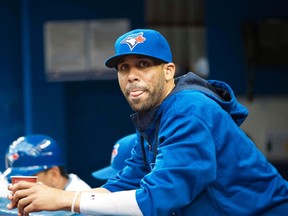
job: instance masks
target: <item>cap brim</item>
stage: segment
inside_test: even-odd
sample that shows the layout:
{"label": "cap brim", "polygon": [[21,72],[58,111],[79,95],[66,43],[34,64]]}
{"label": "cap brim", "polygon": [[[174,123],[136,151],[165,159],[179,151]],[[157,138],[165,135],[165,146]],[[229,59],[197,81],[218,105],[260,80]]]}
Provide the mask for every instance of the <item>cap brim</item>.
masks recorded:
{"label": "cap brim", "polygon": [[119,59],[125,56],[132,55],[140,55],[149,57],[154,59],[158,59],[164,62],[167,62],[162,59],[158,58],[154,56],[148,55],[146,53],[136,52],[130,53],[130,52],[128,53],[124,53],[117,55],[115,55],[107,59],[105,63],[106,67],[111,68],[117,68],[117,65],[119,61]]}
{"label": "cap brim", "polygon": [[[30,168],[14,168],[9,171],[11,172],[8,172],[5,174],[7,179],[8,179],[9,183],[11,181],[10,177],[13,176],[32,176],[44,170],[43,167],[32,167]],[[8,167],[7,171],[9,169]]]}
{"label": "cap brim", "polygon": [[103,168],[92,173],[92,176],[98,179],[107,180],[116,176],[119,171],[115,169],[110,166]]}

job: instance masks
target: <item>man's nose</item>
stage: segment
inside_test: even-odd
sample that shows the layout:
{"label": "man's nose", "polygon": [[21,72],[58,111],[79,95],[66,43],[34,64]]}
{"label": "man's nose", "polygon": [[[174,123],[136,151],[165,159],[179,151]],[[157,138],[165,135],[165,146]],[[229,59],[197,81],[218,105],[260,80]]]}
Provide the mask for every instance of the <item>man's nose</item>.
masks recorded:
{"label": "man's nose", "polygon": [[139,72],[137,68],[135,67],[131,67],[129,71],[128,77],[129,81],[135,81],[139,80]]}

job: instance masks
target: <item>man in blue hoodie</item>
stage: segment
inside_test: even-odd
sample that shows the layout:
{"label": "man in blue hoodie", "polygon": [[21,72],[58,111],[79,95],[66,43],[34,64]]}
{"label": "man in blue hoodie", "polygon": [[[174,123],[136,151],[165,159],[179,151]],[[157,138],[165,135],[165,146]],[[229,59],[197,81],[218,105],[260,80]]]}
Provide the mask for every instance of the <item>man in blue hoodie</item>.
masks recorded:
{"label": "man in blue hoodie", "polygon": [[[240,128],[241,124],[248,115],[247,109],[237,102],[232,90],[226,83],[212,80],[207,81],[190,72],[175,79],[175,65],[172,60],[172,56],[168,42],[159,32],[148,29],[136,29],[119,37],[115,44],[115,55],[109,58],[105,63],[107,67],[117,69],[120,88],[135,114],[131,115],[138,137],[138,142],[132,151],[132,157],[126,161],[126,167],[114,178],[109,180],[101,187],[88,192],[66,192],[31,183],[22,182],[9,187],[14,195],[9,196],[11,202],[7,208],[18,207],[20,214],[24,215],[32,211],[47,210],[69,210],[91,215],[107,214],[112,215],[131,215],[160,216],[175,215],[196,216],[209,215],[213,216],[222,215],[242,216],[269,215],[286,215],[288,211],[288,184]],[[45,204],[46,199],[54,201]]]}

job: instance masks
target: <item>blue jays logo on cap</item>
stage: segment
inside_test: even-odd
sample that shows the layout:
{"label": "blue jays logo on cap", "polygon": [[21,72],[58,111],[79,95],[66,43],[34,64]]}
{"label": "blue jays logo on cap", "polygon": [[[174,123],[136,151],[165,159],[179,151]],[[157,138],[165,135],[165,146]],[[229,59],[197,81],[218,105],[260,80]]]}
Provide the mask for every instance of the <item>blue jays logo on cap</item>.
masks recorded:
{"label": "blue jays logo on cap", "polygon": [[113,147],[112,153],[111,156],[111,163],[113,163],[114,159],[118,154],[118,149],[120,146],[119,142],[118,144],[117,142]]}
{"label": "blue jays logo on cap", "polygon": [[147,38],[143,37],[143,32],[140,32],[140,33],[128,35],[125,39],[120,42],[122,44],[127,44],[129,47],[131,51],[132,51],[134,47],[138,45],[139,43],[143,43],[146,39]]}
{"label": "blue jays logo on cap", "polygon": [[6,163],[10,164],[9,165],[9,166],[13,166],[14,162],[15,161],[19,159],[19,154],[17,153],[11,153],[13,154],[9,154],[7,155],[7,159]]}

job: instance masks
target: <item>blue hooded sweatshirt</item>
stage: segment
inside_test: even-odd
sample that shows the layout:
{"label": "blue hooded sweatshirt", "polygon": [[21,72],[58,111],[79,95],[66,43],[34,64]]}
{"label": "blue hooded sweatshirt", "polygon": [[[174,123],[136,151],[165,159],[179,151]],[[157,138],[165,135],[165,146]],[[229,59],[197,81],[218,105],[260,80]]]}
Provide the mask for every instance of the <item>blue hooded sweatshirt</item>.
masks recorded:
{"label": "blue hooded sweatshirt", "polygon": [[134,113],[131,117],[139,137],[138,142],[132,151],[132,157],[126,161],[127,165],[115,178],[108,181],[103,187],[113,192],[125,190],[136,190],[136,200],[144,216],[165,216],[169,215],[202,216],[232,215],[230,216],[288,215],[288,184],[268,161],[258,148],[239,127],[248,115],[247,109],[237,102],[232,90],[226,83],[212,80],[207,81],[190,72],[174,80],[176,84],[174,89],[165,99],[160,106],[147,113]]}

